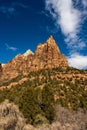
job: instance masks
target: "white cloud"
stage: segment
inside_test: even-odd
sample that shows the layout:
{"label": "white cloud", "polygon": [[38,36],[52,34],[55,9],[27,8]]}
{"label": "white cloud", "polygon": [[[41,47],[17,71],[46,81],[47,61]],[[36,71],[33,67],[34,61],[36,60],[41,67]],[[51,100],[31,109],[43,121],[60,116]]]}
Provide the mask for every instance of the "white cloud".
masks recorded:
{"label": "white cloud", "polygon": [[[78,35],[81,30],[81,26],[84,19],[82,19],[83,12],[85,12],[85,8],[84,10],[81,10],[74,6],[73,0],[45,0],[46,2],[46,10],[48,10],[55,20],[56,21],[56,25],[60,27],[62,32],[65,35],[66,39],[65,37],[65,41],[67,45],[67,46],[73,50],[83,49],[86,45]],[[84,3],[87,3],[87,0],[82,0],[84,1],[82,5],[85,7],[87,5]],[[76,1],[78,5],[79,0],[76,0]]]}
{"label": "white cloud", "polygon": [[70,66],[80,69],[87,69],[87,56],[85,56],[78,54],[74,54],[69,57],[68,58],[68,62]]}
{"label": "white cloud", "polygon": [[82,3],[85,9],[87,6],[87,0],[82,0]]}
{"label": "white cloud", "polygon": [[60,27],[61,30],[65,37],[65,39],[64,39],[67,46],[70,50],[69,49],[69,54],[68,61],[71,67],[72,66],[80,69],[84,69],[87,68],[87,56],[81,55],[76,52],[79,52],[80,51],[87,46],[83,39],[81,38],[79,34],[80,34],[82,27],[82,23],[83,25],[84,21],[87,17],[87,0],[74,0],[76,1],[72,0],[45,0],[46,8],[52,16],[55,21],[55,23],[56,27]]}
{"label": "white cloud", "polygon": [[15,47],[10,46],[6,43],[5,45],[7,50],[17,51],[17,48]]}

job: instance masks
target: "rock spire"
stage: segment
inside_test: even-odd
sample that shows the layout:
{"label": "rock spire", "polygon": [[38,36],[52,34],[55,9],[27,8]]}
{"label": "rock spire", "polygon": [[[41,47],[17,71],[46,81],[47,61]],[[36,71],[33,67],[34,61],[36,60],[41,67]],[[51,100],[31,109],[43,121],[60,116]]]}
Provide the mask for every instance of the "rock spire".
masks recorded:
{"label": "rock spire", "polygon": [[4,79],[11,79],[19,75],[20,74],[24,74],[28,73],[32,71],[36,71],[40,69],[55,68],[59,67],[64,68],[68,67],[68,63],[66,57],[62,54],[61,54],[60,50],[53,37],[51,36],[50,36],[45,43],[41,44],[38,45],[34,54],[31,50],[26,51],[24,54],[20,54],[18,55],[9,62],[3,66],[2,74],[1,78]]}

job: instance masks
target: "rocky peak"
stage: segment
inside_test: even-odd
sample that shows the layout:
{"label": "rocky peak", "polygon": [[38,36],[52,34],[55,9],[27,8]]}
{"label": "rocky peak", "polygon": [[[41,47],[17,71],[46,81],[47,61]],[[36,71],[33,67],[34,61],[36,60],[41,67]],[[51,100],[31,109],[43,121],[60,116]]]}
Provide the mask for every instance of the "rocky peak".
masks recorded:
{"label": "rocky peak", "polygon": [[[3,81],[3,79],[8,80],[13,78],[19,75],[20,74],[26,74],[32,71],[36,71],[40,69],[53,68],[62,67],[60,68],[65,68],[69,65],[68,64],[67,60],[65,56],[61,54],[59,48],[56,43],[52,36],[50,36],[46,42],[42,44],[39,44],[36,49],[35,54],[30,50],[28,50],[23,54],[19,54],[9,62],[3,66],[2,79]],[[0,70],[2,69],[2,66],[0,66],[1,69]]]}
{"label": "rocky peak", "polygon": [[16,55],[13,59],[14,60],[18,59],[23,58],[23,55],[21,54]]}
{"label": "rocky peak", "polygon": [[2,67],[4,67],[5,64],[2,63]]}
{"label": "rocky peak", "polygon": [[47,42],[49,44],[51,44],[56,43],[52,35],[47,39],[46,43]]}
{"label": "rocky peak", "polygon": [[29,49],[22,55],[26,57],[27,57],[27,56],[32,54],[33,55],[35,54]]}
{"label": "rocky peak", "polygon": [[46,44],[47,42],[48,46],[52,46],[56,48],[59,54],[60,54],[60,50],[54,39],[52,35],[47,39]]}
{"label": "rocky peak", "polygon": [[35,55],[39,56],[37,55],[40,54],[38,55],[43,55],[44,52],[47,56],[47,52],[49,54],[52,53],[50,54],[54,53],[57,53],[59,56],[60,52],[59,47],[57,45],[53,37],[54,36],[50,36],[45,43],[41,44],[38,45],[36,50]]}
{"label": "rocky peak", "polygon": [[38,45],[36,50],[35,52],[35,56],[32,63],[33,65],[32,64],[33,68],[32,69],[36,70],[46,68],[51,68],[62,67],[64,68],[68,66],[68,63],[64,55],[61,54],[59,48],[56,43],[53,37],[51,35],[46,42],[42,44],[40,44]]}

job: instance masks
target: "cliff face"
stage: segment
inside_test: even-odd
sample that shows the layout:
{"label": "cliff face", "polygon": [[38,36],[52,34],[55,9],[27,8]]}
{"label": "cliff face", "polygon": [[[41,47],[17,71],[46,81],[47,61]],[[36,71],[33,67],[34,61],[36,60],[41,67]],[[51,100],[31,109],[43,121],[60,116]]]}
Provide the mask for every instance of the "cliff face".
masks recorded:
{"label": "cliff face", "polygon": [[47,39],[46,43],[42,44],[40,44],[36,47],[38,48],[36,49],[34,58],[32,62],[32,69],[35,70],[46,68],[53,68],[60,67],[64,68],[68,66],[68,63],[64,55],[61,54],[59,49],[55,41],[51,35],[48,40]]}
{"label": "cliff face", "polygon": [[39,44],[36,49],[35,54],[33,53],[29,50],[25,53],[23,55],[21,54],[18,55],[13,59],[9,62],[3,66],[3,70],[2,79],[11,79],[17,76],[22,73],[23,74],[29,73],[31,71],[36,71],[40,69],[50,68],[54,68],[59,67],[66,68],[68,65],[68,63],[65,56],[62,54],[61,53],[55,41],[51,35],[48,40],[43,44]]}
{"label": "cliff face", "polygon": [[14,78],[21,74],[25,74],[30,71],[29,70],[29,69],[31,65],[31,61],[33,57],[33,54],[29,54],[27,57],[23,55],[20,54],[18,55],[13,59],[11,61],[4,65],[2,73],[2,77],[1,78],[2,80],[6,80]]}

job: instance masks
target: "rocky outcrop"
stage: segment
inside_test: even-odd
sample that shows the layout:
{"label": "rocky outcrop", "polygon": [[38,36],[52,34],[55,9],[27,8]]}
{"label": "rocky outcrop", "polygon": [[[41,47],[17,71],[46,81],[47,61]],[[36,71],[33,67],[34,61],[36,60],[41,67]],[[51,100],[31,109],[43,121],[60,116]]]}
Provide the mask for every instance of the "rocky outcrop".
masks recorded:
{"label": "rocky outcrop", "polygon": [[26,57],[27,57],[27,56],[32,54],[33,55],[34,54],[30,49],[26,51],[23,55]]}
{"label": "rocky outcrop", "polygon": [[30,71],[29,70],[29,69],[31,65],[31,61],[33,57],[33,54],[31,54],[27,55],[27,57],[24,55],[20,54],[18,55],[13,59],[9,62],[3,66],[3,68],[1,80],[6,80],[14,78],[18,76],[18,75],[25,74]]}
{"label": "rocky outcrop", "polygon": [[66,68],[68,65],[68,63],[64,55],[62,54],[61,53],[55,41],[51,35],[48,40],[47,39],[46,43],[42,44],[40,44],[36,47],[38,48],[36,49],[34,58],[32,62],[32,67],[31,65],[32,70],[36,70],[46,68],[54,68],[59,67]]}
{"label": "rocky outcrop", "polygon": [[25,54],[20,54],[18,55],[13,59],[9,62],[3,66],[3,70],[1,79],[4,80],[12,79],[13,78],[19,75],[20,74],[26,74],[32,71],[36,71],[40,69],[53,68],[59,67],[66,68],[68,65],[68,63],[65,56],[62,54],[61,53],[55,41],[51,35],[48,40],[43,44],[39,44],[36,49],[35,54],[31,51],[29,50],[24,53]]}

